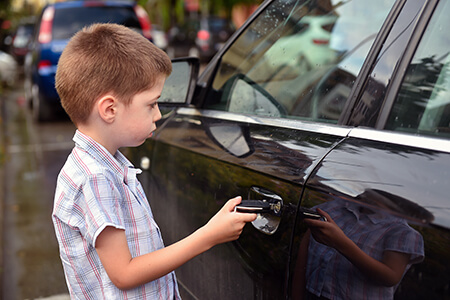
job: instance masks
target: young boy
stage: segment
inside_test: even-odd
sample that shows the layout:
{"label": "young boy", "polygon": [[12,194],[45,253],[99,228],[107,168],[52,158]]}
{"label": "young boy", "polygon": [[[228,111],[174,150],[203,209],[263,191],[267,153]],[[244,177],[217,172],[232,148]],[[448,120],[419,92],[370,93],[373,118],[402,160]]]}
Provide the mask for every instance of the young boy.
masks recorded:
{"label": "young boy", "polygon": [[159,229],[154,220],[151,209],[136,176],[141,171],[134,168],[118,149],[122,147],[138,146],[151,136],[161,115],[157,104],[166,78],[171,72],[171,63],[167,55],[139,34],[121,25],[109,24],[96,24],[82,30],[73,37],[63,52],[59,61],[56,77],[56,87],[64,108],[77,128],[74,138],[75,146],[58,177],[52,217],[58,242],[68,288],[72,299],[180,299],[174,270],[192,258],[218,244],[237,239],[246,223],[254,220],[257,215],[236,213],[233,208],[242,201],[240,197],[233,198],[204,226],[186,238],[168,247],[164,247]]}

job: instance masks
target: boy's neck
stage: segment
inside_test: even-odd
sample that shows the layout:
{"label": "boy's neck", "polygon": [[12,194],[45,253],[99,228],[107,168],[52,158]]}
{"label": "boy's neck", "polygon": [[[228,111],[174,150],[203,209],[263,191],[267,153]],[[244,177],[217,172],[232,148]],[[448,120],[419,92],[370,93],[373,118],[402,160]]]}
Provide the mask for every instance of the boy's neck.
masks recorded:
{"label": "boy's neck", "polygon": [[118,148],[113,146],[110,142],[112,140],[105,134],[109,131],[96,130],[93,128],[89,126],[85,126],[81,125],[82,126],[78,126],[78,130],[82,133],[88,136],[98,143],[104,147],[113,155],[117,152]]}

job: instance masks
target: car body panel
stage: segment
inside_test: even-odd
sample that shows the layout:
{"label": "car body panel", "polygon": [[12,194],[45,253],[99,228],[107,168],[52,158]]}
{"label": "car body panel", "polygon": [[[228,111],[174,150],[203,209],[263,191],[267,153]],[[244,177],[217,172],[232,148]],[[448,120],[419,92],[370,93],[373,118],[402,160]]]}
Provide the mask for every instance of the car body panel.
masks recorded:
{"label": "car body panel", "polygon": [[[340,12],[336,26],[353,26],[354,30],[343,30],[338,38],[349,38],[361,30],[344,15],[351,8],[384,8],[381,23],[367,25],[366,31],[348,44],[350,51],[345,55],[327,50],[313,68],[296,61],[293,67],[309,72],[286,85],[277,76],[264,78],[270,68],[255,70],[255,66],[288,29],[281,30],[276,26],[289,23],[294,11],[303,17],[315,4],[327,14],[328,2],[300,1],[265,1],[248,21],[230,39],[211,61],[198,79],[194,95],[186,100],[185,107],[179,107],[164,115],[153,137],[142,146],[129,151],[132,161],[138,165],[144,157],[146,171],[141,178],[156,218],[168,243],[175,242],[201,226],[230,198],[240,194],[245,199],[254,199],[262,189],[268,194],[279,196],[284,202],[277,229],[269,234],[256,224],[247,225],[238,241],[216,247],[177,270],[178,279],[186,299],[232,298],[243,299],[297,299],[299,269],[297,263],[307,256],[299,255],[307,229],[301,209],[327,203],[347,203],[361,207],[362,216],[377,215],[380,220],[399,222],[423,241],[424,260],[411,262],[401,280],[394,285],[395,299],[449,298],[450,261],[450,228],[448,186],[450,144],[445,116],[448,112],[443,91],[447,89],[445,78],[447,64],[444,18],[438,13],[449,9],[445,1],[410,0],[406,1],[359,2],[333,3]],[[283,110],[285,98],[301,91],[318,100],[327,99],[319,115],[294,115],[291,110]],[[443,119],[427,130],[413,122],[389,122],[411,114],[415,120],[424,115],[409,109],[408,102],[431,107],[430,115]],[[425,34],[427,41],[440,40],[443,46],[433,48],[440,60],[429,59],[434,53],[417,46]],[[278,48],[264,61],[273,61],[284,67],[287,61]],[[299,53],[316,49],[309,45],[306,50],[294,47],[284,53]],[[361,299],[363,294],[347,294],[342,299]],[[287,39],[280,44],[291,46]],[[433,13],[438,20],[429,21]],[[162,97],[161,108],[167,105]],[[435,101],[439,109],[433,110]]]}
{"label": "car body panel", "polygon": [[[143,148],[138,156],[152,153],[150,160],[151,183],[144,182],[144,187],[151,187],[149,194],[149,202],[154,210],[160,212],[155,217],[167,242],[171,244],[207,222],[210,216],[222,206],[228,198],[241,194],[244,198],[252,196],[251,187],[261,187],[274,192],[282,198],[284,208],[279,229],[283,234],[272,234],[269,241],[262,241],[261,236],[268,237],[250,225],[235,244],[242,261],[259,285],[264,286],[271,282],[272,297],[283,292],[284,284],[283,275],[288,265],[289,251],[289,242],[295,221],[296,210],[307,175],[330,149],[345,136],[346,129],[336,127],[336,135],[323,132],[320,127],[305,123],[305,130],[297,124],[298,128],[277,128],[228,113],[220,113],[220,117],[214,114],[207,117],[193,109],[184,108],[175,117],[171,117],[163,123],[164,130],[159,130],[152,140],[151,149]],[[213,296],[217,291],[217,285],[212,285],[228,268],[230,257],[229,250],[222,246],[213,251],[221,258],[223,251],[226,258],[221,262],[217,260],[204,271],[209,274],[200,284],[194,275],[196,270],[202,267],[202,259],[195,259],[177,270],[180,275],[181,286],[188,285],[193,293]],[[247,143],[251,152],[238,157],[222,146],[230,130],[238,130],[237,135],[243,135],[247,137],[242,143]],[[221,297],[243,297],[242,290],[220,290]],[[224,135],[211,136],[211,128],[222,127]],[[264,249],[248,247],[252,245],[259,245]],[[263,260],[265,264],[259,266],[255,262]],[[241,275],[246,269],[240,269]],[[182,197],[182,204],[178,201]]]}
{"label": "car body panel", "polygon": [[[395,134],[386,134],[375,139],[370,139],[370,132],[365,132],[363,137],[358,134],[343,141],[321,162],[308,181],[302,204],[310,207],[330,201],[339,201],[358,204],[377,212],[384,216],[397,216],[407,221],[424,238],[425,258],[423,262],[413,265],[402,280],[396,294],[397,299],[443,298],[450,278],[448,271],[444,271],[450,263],[450,256],[448,249],[450,238],[450,224],[447,179],[449,175],[450,153],[448,140],[446,151],[427,149],[402,144]],[[434,174],[431,179],[429,174]],[[297,283],[292,282],[292,287]]]}

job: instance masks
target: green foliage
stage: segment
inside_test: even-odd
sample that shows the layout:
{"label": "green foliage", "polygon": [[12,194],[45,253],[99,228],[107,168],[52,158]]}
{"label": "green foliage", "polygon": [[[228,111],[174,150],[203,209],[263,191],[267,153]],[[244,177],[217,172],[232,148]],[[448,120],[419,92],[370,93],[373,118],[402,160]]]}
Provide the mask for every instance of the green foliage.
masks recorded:
{"label": "green foliage", "polygon": [[[183,23],[186,15],[185,6],[185,0],[138,0],[138,3],[145,8],[149,14],[152,23],[159,24],[166,30],[175,24]],[[263,0],[199,0],[200,7],[198,12],[204,15],[212,14],[216,15],[220,15],[231,18],[231,12],[234,5],[259,5]]]}

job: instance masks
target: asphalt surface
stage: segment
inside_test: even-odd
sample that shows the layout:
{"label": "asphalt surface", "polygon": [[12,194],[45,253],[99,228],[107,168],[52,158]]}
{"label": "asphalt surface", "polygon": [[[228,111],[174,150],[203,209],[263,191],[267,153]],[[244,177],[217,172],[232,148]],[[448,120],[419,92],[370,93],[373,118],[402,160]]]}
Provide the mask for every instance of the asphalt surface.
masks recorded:
{"label": "asphalt surface", "polygon": [[65,300],[69,298],[61,264],[56,240],[51,219],[51,214],[56,177],[69,152],[73,145],[71,140],[75,127],[67,120],[59,120],[45,124],[37,124],[32,121],[30,112],[26,105],[20,80],[14,88],[0,89],[0,238],[1,242],[0,253],[0,299],[11,300],[40,299]]}

